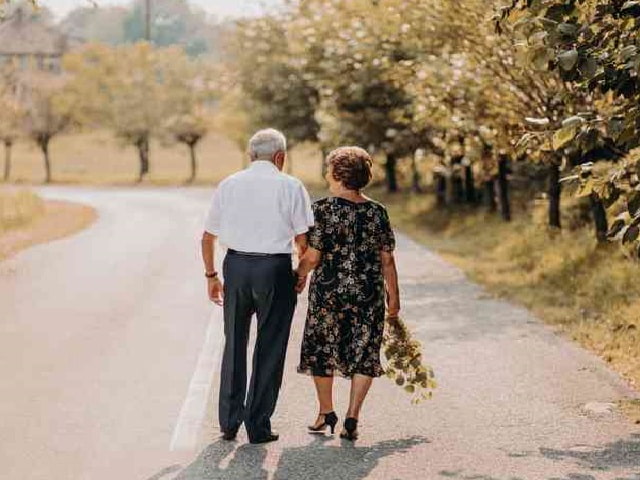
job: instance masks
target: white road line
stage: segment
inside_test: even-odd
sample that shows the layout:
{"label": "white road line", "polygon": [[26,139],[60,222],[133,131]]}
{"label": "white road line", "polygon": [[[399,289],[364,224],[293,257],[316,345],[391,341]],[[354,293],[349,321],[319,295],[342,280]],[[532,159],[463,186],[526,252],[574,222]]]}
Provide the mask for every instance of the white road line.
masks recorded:
{"label": "white road line", "polygon": [[221,308],[214,308],[207,329],[205,341],[199,355],[196,367],[191,379],[188,390],[181,408],[169,447],[171,451],[196,448],[198,441],[201,427],[205,418],[207,406],[211,389],[211,383],[220,366],[222,351],[224,340],[223,312]]}

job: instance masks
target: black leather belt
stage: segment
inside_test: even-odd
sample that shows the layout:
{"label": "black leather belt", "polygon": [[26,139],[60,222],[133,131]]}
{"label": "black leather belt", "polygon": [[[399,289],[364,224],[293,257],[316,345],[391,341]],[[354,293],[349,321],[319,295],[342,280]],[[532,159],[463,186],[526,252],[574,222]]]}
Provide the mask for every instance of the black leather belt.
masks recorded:
{"label": "black leather belt", "polygon": [[231,255],[247,256],[252,257],[264,257],[271,258],[269,257],[282,258],[290,258],[292,254],[280,253],[268,253],[246,252],[242,252],[232,249],[227,249],[227,253]]}

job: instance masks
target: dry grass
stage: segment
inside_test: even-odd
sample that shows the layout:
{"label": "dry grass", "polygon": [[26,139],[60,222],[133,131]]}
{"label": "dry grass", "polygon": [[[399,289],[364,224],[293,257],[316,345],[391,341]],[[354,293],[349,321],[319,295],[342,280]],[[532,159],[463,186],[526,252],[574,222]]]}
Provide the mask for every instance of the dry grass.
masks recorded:
{"label": "dry grass", "polygon": [[[107,131],[69,133],[55,138],[51,144],[51,157],[54,183],[105,184],[133,184],[138,178],[138,160],[135,148],[121,144]],[[203,139],[197,150],[199,166],[197,184],[213,184],[245,166],[246,157],[241,149],[226,137],[212,133]],[[164,145],[154,141],[151,146],[151,171],[145,182],[160,185],[171,185],[183,183],[189,176],[189,159],[187,147],[180,145]],[[14,146],[11,181],[15,183],[41,183],[45,177],[41,151],[31,142],[24,140]],[[318,181],[322,159],[313,147],[304,145],[294,149],[290,156],[294,174],[309,182]],[[0,170],[4,161],[0,158]]]}
{"label": "dry grass", "polygon": [[4,187],[6,188],[0,189],[0,235],[8,231],[28,224],[33,221],[44,212],[44,203],[37,195],[25,190]]}
{"label": "dry grass", "polygon": [[476,210],[450,211],[436,209],[431,195],[416,196],[407,194],[392,196],[377,191],[375,195],[388,205],[395,224],[413,237],[437,251],[467,272],[473,280],[478,282],[497,295],[514,300],[524,305],[545,321],[560,328],[579,343],[597,353],[633,384],[640,385],[640,284],[637,280],[638,264],[623,257],[615,245],[598,247],[589,228],[552,233],[540,221],[537,212],[516,211],[516,220],[509,224],[503,222],[495,215]]}
{"label": "dry grass", "polygon": [[0,191],[0,260],[8,257],[27,247],[64,237],[83,229],[93,222],[96,217],[95,211],[89,207],[68,202],[56,201],[44,201],[34,193],[23,189],[5,186]]}

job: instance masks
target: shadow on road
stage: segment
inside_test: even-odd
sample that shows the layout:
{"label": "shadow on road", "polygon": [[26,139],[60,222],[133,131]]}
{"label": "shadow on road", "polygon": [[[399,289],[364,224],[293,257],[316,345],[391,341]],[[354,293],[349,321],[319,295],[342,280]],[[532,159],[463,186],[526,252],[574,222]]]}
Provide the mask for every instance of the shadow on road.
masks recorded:
{"label": "shadow on road", "polygon": [[[317,436],[310,444],[303,447],[286,448],[282,450],[273,476],[273,480],[299,480],[325,478],[333,480],[360,480],[366,478],[382,458],[398,453],[403,453],[417,445],[429,442],[425,437],[412,437],[404,439],[385,441],[364,448],[346,441],[340,446],[329,446],[324,444],[332,437]],[[266,480],[269,474],[265,462],[268,451],[266,446],[242,445],[236,449],[236,444],[220,440],[208,446],[197,459],[178,474],[172,480]]]}
{"label": "shadow on road", "polygon": [[[632,480],[640,479],[640,434],[632,434],[630,438],[618,440],[599,447],[590,445],[580,446],[572,449],[562,450],[546,448],[541,448],[540,453],[545,457],[549,459],[562,461],[567,460],[575,460],[581,467],[596,471],[608,471],[612,469],[627,468],[637,468],[638,470]],[[590,475],[575,477],[576,480],[589,479]]]}

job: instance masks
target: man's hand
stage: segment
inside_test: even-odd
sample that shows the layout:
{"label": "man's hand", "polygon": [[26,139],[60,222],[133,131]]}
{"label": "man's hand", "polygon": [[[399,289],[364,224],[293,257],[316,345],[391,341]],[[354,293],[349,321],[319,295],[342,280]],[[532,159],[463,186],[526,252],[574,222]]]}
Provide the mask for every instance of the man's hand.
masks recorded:
{"label": "man's hand", "polygon": [[307,278],[307,276],[301,276],[296,272],[295,272],[297,279],[296,283],[295,288],[296,293],[301,294],[304,290],[306,286]]}
{"label": "man's hand", "polygon": [[223,289],[223,283],[217,278],[209,278],[207,282],[207,288],[209,299],[214,303],[219,306],[223,306],[223,300],[224,296]]}

